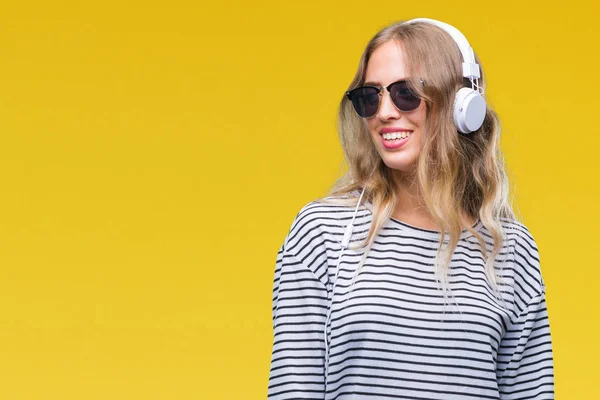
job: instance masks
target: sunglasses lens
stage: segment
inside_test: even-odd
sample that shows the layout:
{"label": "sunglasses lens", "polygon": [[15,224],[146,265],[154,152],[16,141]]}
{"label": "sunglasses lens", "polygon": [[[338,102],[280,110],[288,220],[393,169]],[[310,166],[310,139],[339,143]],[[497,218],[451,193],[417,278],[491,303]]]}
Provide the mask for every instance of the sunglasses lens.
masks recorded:
{"label": "sunglasses lens", "polygon": [[390,96],[393,102],[398,109],[402,111],[411,111],[416,109],[420,105],[421,99],[409,89],[406,82],[402,81],[392,84],[389,88]]}
{"label": "sunglasses lens", "polygon": [[363,87],[352,90],[350,93],[350,97],[354,108],[358,115],[364,118],[368,118],[373,116],[376,114],[379,107],[379,97],[378,90],[374,88],[370,87]]}

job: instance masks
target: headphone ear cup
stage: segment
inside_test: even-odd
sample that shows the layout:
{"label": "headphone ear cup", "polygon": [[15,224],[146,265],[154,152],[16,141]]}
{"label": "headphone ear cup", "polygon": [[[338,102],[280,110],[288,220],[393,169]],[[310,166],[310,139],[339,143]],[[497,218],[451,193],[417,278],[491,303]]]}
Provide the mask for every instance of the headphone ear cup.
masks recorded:
{"label": "headphone ear cup", "polygon": [[486,112],[486,104],[485,100],[481,94],[471,88],[463,87],[457,93],[455,97],[453,115],[455,124],[459,132],[466,134],[473,132],[481,127],[485,118]]}

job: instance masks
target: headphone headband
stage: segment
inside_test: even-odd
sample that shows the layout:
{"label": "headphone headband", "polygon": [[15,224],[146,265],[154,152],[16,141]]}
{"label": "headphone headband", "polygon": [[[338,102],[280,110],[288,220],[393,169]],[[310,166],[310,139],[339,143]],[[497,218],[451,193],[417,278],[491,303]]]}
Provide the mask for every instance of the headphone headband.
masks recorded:
{"label": "headphone headband", "polygon": [[463,77],[471,79],[479,79],[481,76],[479,65],[476,63],[473,50],[466,38],[458,29],[446,23],[437,20],[426,18],[417,18],[404,22],[407,24],[417,22],[425,22],[437,26],[442,29],[450,35],[457,45],[463,57],[463,61],[462,65],[463,69]]}
{"label": "headphone headband", "polygon": [[486,114],[486,103],[483,97],[484,91],[483,87],[479,85],[479,79],[481,76],[481,70],[475,59],[474,53],[465,36],[456,28],[446,23],[437,20],[426,18],[418,18],[403,22],[407,24],[418,22],[428,23],[436,26],[440,28],[450,35],[458,47],[463,56],[462,69],[463,77],[469,79],[471,83],[471,88],[464,87],[458,90],[455,96],[453,111],[453,119],[458,131],[464,134],[467,134],[480,128],[484,121]]}

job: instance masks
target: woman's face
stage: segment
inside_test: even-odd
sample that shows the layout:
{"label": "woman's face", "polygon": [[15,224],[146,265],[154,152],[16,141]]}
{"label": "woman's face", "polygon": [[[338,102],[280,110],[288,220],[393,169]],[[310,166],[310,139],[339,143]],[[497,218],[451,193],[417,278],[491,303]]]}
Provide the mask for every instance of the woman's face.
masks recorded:
{"label": "woman's face", "polygon": [[[417,109],[409,112],[399,111],[392,103],[388,91],[384,89],[379,110],[375,116],[365,119],[370,135],[377,150],[385,164],[392,169],[411,174],[415,171],[423,137],[423,131],[426,118],[425,102],[421,101]],[[365,80],[365,84],[386,87],[396,81],[408,78],[404,55],[398,43],[394,41],[388,41],[376,49],[372,54],[367,65]],[[393,138],[397,136],[404,136],[405,138]]]}

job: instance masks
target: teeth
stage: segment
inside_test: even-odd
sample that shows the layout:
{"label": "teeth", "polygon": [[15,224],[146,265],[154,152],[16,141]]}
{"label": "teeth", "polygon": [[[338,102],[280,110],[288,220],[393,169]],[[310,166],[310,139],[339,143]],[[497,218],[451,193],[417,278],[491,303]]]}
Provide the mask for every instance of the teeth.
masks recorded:
{"label": "teeth", "polygon": [[407,138],[410,134],[410,132],[395,132],[393,133],[385,133],[382,135],[385,140],[389,140],[402,139]]}

